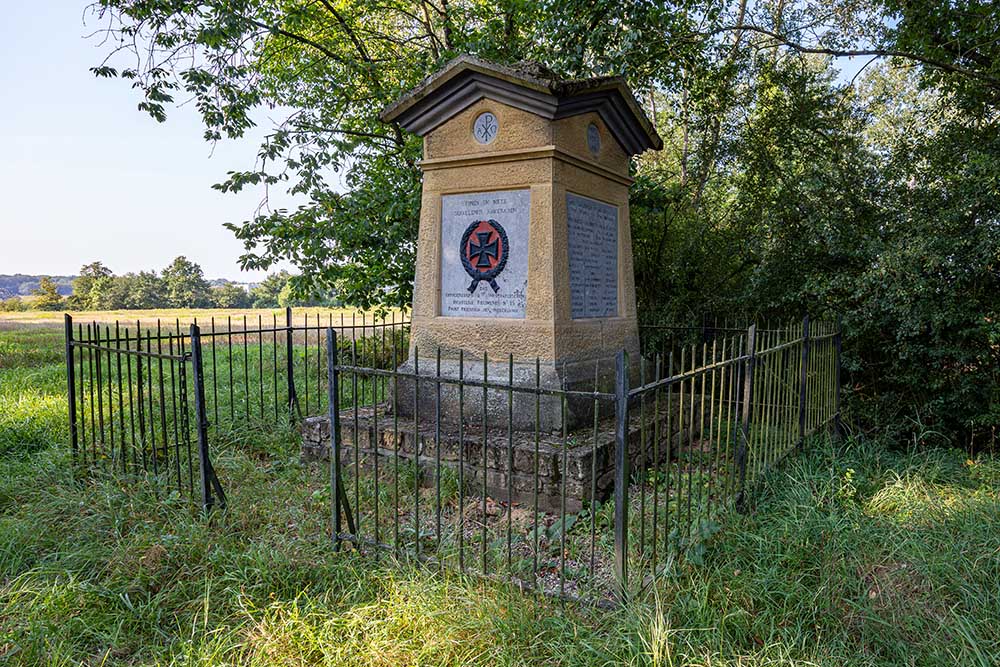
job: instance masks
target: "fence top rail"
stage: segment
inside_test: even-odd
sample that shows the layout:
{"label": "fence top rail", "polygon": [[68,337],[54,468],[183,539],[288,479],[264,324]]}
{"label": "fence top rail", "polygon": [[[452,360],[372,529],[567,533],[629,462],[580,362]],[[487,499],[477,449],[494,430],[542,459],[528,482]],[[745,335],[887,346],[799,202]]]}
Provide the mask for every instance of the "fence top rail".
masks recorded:
{"label": "fence top rail", "polygon": [[669,387],[673,385],[704,374],[745,361],[750,358],[750,354],[743,354],[741,355],[709,364],[687,371],[656,380],[634,388],[630,389],[629,394],[630,398],[658,389]]}
{"label": "fence top rail", "polygon": [[532,385],[514,384],[499,382],[478,380],[473,378],[456,378],[440,375],[397,370],[391,370],[345,364],[336,364],[332,367],[338,372],[381,377],[391,377],[415,380],[436,384],[460,385],[464,386],[521,393],[573,398],[581,398],[604,401],[612,401],[616,398],[613,393],[540,387]]}
{"label": "fence top rail", "polygon": [[[100,325],[97,336],[74,337],[74,342],[97,340],[114,342],[139,339],[156,341],[167,340],[190,339],[191,333],[185,330],[153,333],[159,330],[155,327],[137,327],[133,324],[127,327],[122,327],[119,322]],[[328,328],[327,324],[315,325],[294,324],[290,326],[276,326],[217,329],[204,329],[204,322],[198,325],[201,338],[218,338],[230,335],[248,335],[311,331],[324,331]],[[380,325],[354,326],[346,324],[342,327],[335,323],[333,329],[354,331],[397,328],[409,326],[410,321]],[[100,323],[87,323],[83,333],[88,334],[91,327]],[[102,330],[109,335],[100,335]],[[85,326],[79,322],[77,326]]]}
{"label": "fence top rail", "polygon": [[[156,359],[171,360],[185,362],[191,358],[191,353],[187,352],[182,354],[171,354],[167,352],[148,351],[140,349],[134,349],[127,347],[104,345],[93,343],[87,341],[73,340],[69,344],[77,348],[85,348],[110,353],[143,357],[148,357]],[[130,343],[136,341],[140,342],[154,339],[144,339],[130,339]]]}
{"label": "fence top rail", "polygon": [[[639,329],[656,330],[683,331],[698,332],[719,332],[746,333],[749,327],[738,327],[716,326],[709,325],[705,326],[693,325],[674,325],[652,324],[640,324]],[[757,333],[773,333],[788,332],[792,327],[779,327],[777,328],[770,327],[766,328],[756,328]],[[795,323],[791,326],[798,326]]]}
{"label": "fence top rail", "polygon": [[757,351],[755,356],[758,358],[769,356],[776,353],[802,344],[806,340],[802,337],[800,337],[795,339]]}

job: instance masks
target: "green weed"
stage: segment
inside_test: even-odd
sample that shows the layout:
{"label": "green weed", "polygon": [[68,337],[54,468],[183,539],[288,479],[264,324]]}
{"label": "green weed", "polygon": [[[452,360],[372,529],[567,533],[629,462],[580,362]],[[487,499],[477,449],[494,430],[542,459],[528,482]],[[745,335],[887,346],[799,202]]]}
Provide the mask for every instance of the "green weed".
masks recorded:
{"label": "green weed", "polygon": [[[251,419],[224,433],[215,464],[229,494],[230,508],[205,519],[188,498],[108,474],[76,479],[67,449],[60,338],[44,331],[0,332],[0,618],[0,663],[15,665],[707,665],[989,665],[1000,652],[1000,464],[987,457],[971,460],[959,450],[891,451],[876,443],[815,441],[765,476],[748,515],[729,514],[720,533],[708,524],[696,557],[681,561],[648,592],[624,608],[608,611],[524,594],[506,586],[346,549],[334,554],[329,542],[327,468],[299,463],[295,430],[267,428]],[[402,468],[402,489],[415,489],[415,474]],[[454,479],[442,479],[446,499],[453,497]],[[600,506],[599,522],[610,521],[609,505]],[[576,523],[589,526],[588,513]]]}

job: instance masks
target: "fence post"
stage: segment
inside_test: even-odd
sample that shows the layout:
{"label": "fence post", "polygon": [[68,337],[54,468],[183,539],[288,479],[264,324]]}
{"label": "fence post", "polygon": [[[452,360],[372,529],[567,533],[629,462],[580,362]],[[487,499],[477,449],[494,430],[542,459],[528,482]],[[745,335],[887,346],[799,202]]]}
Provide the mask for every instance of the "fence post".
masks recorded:
{"label": "fence post", "polygon": [[289,407],[289,417],[290,421],[294,421],[298,402],[294,382],[293,347],[292,307],[286,307],[285,312],[286,364],[286,380],[288,392]]}
{"label": "fence post", "polygon": [[326,339],[327,355],[328,389],[328,420],[330,432],[330,494],[333,549],[337,551],[340,547],[341,522],[340,483],[341,475],[340,471],[341,459],[340,445],[339,396],[339,381],[336,332],[332,327],[328,327]]}
{"label": "fence post", "polygon": [[835,405],[834,420],[834,436],[839,439],[843,437],[843,431],[841,419],[841,363],[842,341],[842,323],[839,314],[836,319],[836,333],[834,339],[835,363],[835,392],[834,401]]}
{"label": "fence post", "polygon": [[224,508],[226,504],[225,495],[217,478],[209,456],[208,425],[204,386],[202,348],[200,336],[200,328],[194,323],[190,327],[192,372],[195,398],[195,408],[197,425],[198,447],[200,470],[200,483],[203,508],[207,514],[216,504]]}
{"label": "fence post", "polygon": [[66,368],[69,427],[73,462],[76,463],[78,452],[78,438],[76,408],[75,375],[73,344],[72,317],[68,313],[64,315],[65,349]]}
{"label": "fence post", "polygon": [[615,551],[615,573],[618,585],[618,598],[623,603],[627,601],[627,560],[629,483],[630,473],[629,450],[629,428],[628,401],[629,385],[627,352],[623,349],[616,354],[615,405],[616,422],[615,435],[614,515],[615,519],[614,531]]}
{"label": "fence post", "polygon": [[807,401],[807,379],[808,363],[810,347],[809,334],[810,328],[809,315],[804,315],[802,323],[803,330],[799,395],[799,407],[798,446],[802,447],[806,433],[805,433]]}
{"label": "fence post", "polygon": [[742,410],[740,420],[740,443],[737,455],[737,462],[739,479],[736,500],[737,511],[745,511],[746,472],[750,433],[750,416],[752,407],[754,374],[756,362],[756,324],[749,326],[747,337],[747,354],[744,363],[744,380],[742,390],[742,406],[737,408]]}

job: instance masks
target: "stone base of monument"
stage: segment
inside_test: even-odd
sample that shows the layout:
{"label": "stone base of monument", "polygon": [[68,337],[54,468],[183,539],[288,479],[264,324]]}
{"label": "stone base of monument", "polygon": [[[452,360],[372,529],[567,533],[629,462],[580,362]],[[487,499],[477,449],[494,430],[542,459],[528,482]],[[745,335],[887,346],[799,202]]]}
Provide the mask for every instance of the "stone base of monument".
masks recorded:
{"label": "stone base of monument", "polygon": [[[500,363],[488,362],[484,368],[483,359],[467,358],[463,363],[450,359],[441,361],[440,376],[446,380],[441,383],[441,421],[453,425],[458,424],[460,412],[466,424],[481,425],[485,406],[488,428],[506,428],[509,420],[515,431],[534,433],[536,426],[543,433],[561,433],[564,418],[569,429],[592,427],[595,405],[593,399],[573,394],[568,395],[564,415],[560,396],[542,394],[536,402],[536,394],[523,389],[538,387],[544,389],[587,393],[597,391],[608,393],[613,391],[614,357],[598,362],[589,359],[555,366],[551,363]],[[419,392],[413,377],[399,377],[395,403],[397,415],[409,419],[434,421],[437,402],[437,371],[435,358],[419,359]],[[489,385],[505,385],[512,382],[515,389],[511,392],[499,387],[487,388],[485,398],[482,387],[470,386],[467,382],[484,382],[484,377]],[[610,416],[614,407],[606,400],[597,405],[599,417]],[[400,374],[415,374],[414,360],[410,358],[397,369]],[[466,383],[460,393],[458,382],[460,378]],[[509,395],[513,401],[513,412],[508,409]],[[638,365],[633,363],[632,373],[638,374]]]}
{"label": "stone base of monument", "polygon": [[[342,456],[346,475],[353,472],[356,448],[360,464],[369,475],[376,455],[383,474],[388,474],[397,455],[401,462],[413,462],[415,454],[422,470],[422,483],[432,485],[438,459],[457,476],[461,464],[468,494],[481,492],[484,475],[488,496],[506,501],[510,483],[513,501],[527,507],[532,507],[537,483],[539,509],[548,512],[560,512],[564,483],[567,512],[578,512],[591,500],[595,490],[597,500],[606,501],[614,488],[614,418],[599,421],[596,442],[592,428],[570,432],[564,442],[561,434],[540,433],[536,460],[534,434],[515,431],[510,439],[506,428],[488,429],[486,438],[485,463],[482,431],[471,425],[466,425],[460,437],[456,425],[442,424],[439,452],[437,448],[438,433],[433,421],[415,421],[388,414],[389,404],[385,404],[375,413],[369,408],[341,412]],[[666,462],[667,451],[676,452],[681,443],[689,443],[700,435],[695,424],[694,432],[672,428],[671,438],[666,437],[666,416],[661,417],[659,460],[654,460],[653,421],[647,417],[645,443],[642,438],[639,415],[632,415],[629,432],[630,459],[633,471]],[[328,460],[330,449],[329,419],[323,416],[306,418],[302,427],[302,460],[307,461]]]}

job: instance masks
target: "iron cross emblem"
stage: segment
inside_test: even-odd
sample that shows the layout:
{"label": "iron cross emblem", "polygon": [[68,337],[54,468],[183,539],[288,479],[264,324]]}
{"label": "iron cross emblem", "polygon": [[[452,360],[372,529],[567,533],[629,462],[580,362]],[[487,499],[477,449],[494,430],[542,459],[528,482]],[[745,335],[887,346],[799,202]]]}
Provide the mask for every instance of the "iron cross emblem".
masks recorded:
{"label": "iron cross emblem", "polygon": [[460,254],[464,268],[473,280],[468,289],[473,294],[481,281],[486,281],[496,294],[500,288],[495,278],[504,270],[507,260],[508,239],[505,230],[496,220],[475,221],[467,228],[462,237]]}

